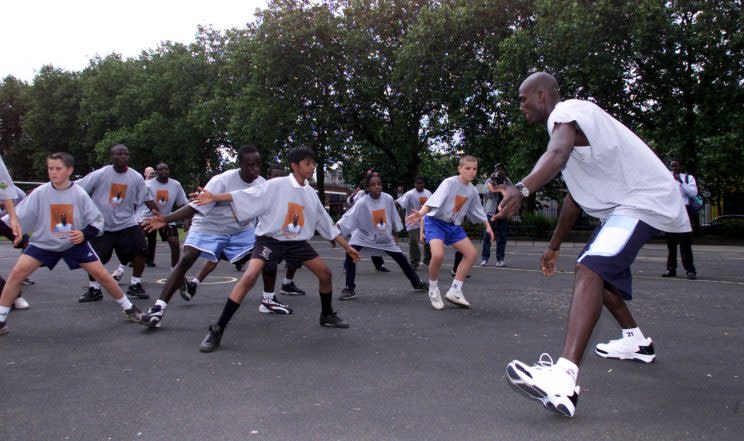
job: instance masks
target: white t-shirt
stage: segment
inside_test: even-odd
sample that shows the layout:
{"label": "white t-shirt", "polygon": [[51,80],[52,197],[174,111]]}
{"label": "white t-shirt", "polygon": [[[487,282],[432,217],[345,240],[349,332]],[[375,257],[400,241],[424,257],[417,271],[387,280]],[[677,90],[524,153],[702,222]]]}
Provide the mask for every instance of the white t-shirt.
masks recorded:
{"label": "white t-shirt", "polygon": [[[193,218],[191,231],[215,234],[234,234],[255,227],[255,218],[246,218],[239,220],[232,208],[230,203],[220,202],[203,205],[190,204],[198,213]],[[240,176],[240,169],[233,169],[212,177],[204,188],[213,194],[226,193],[258,186],[267,181],[259,175],[250,183],[245,182]]]}
{"label": "white t-shirt", "polygon": [[150,199],[144,179],[141,174],[128,167],[124,173],[119,173],[114,170],[113,166],[109,165],[94,171],[75,182],[89,194],[104,217],[104,231],[114,232],[137,225],[136,209]]}
{"label": "white t-shirt", "polygon": [[4,162],[0,156],[0,201],[2,200],[15,199],[16,195],[15,187]]}
{"label": "white t-shirt", "polygon": [[444,180],[424,205],[431,207],[427,215],[455,225],[461,225],[466,214],[472,223],[485,223],[487,219],[480,197],[475,187],[470,183],[464,184],[459,178],[459,176],[452,176]]}
{"label": "white t-shirt", "polygon": [[670,232],[691,232],[689,221],[679,189],[671,174],[649,147],[629,129],[591,102],[579,100],[568,100],[558,103],[548,118],[547,128],[552,137],[554,124],[576,122],[588,141],[590,146],[575,146],[562,173],[571,196],[586,213],[603,220],[612,214],[629,216],[640,220],[661,231]]}
{"label": "white t-shirt", "polygon": [[[158,208],[161,215],[166,216],[172,213],[173,207],[184,205],[189,202],[184,190],[179,181],[169,178],[166,183],[162,183],[155,178],[145,182],[151,198]],[[141,217],[147,217],[152,216],[152,212],[146,206]]]}
{"label": "white t-shirt", "polygon": [[310,240],[314,235],[316,230],[326,239],[331,240],[338,236],[340,232],[327,212],[314,188],[306,181],[303,187],[296,180],[293,175],[284,177],[274,178],[260,185],[243,190],[230,192],[233,199],[231,204],[239,220],[258,218],[258,224],[256,228],[256,236],[265,236],[284,241],[291,241]]}
{"label": "white t-shirt", "polygon": [[[419,192],[414,188],[405,193],[398,199],[396,201],[404,210],[404,215],[408,215],[413,210],[418,211],[432,195],[432,194],[429,190],[425,189],[421,192]],[[407,231],[418,230],[420,227],[420,223],[416,223],[411,225],[406,225]]]}
{"label": "white t-shirt", "polygon": [[353,207],[344,214],[337,224],[343,235],[351,235],[350,244],[375,249],[393,252],[401,252],[393,237],[393,231],[397,232],[403,230],[403,225],[394,204],[392,196],[383,192],[378,199],[374,199],[368,194],[355,203]]}

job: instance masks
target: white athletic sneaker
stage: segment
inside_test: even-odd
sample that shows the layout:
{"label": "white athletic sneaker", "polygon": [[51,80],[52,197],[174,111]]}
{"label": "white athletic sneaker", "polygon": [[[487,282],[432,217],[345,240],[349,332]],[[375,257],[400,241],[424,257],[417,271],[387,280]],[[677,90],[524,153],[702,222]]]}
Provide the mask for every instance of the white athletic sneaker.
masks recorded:
{"label": "white athletic sneaker", "polygon": [[120,282],[123,276],[124,272],[124,271],[118,268],[112,272],[111,275],[118,283],[119,280]]}
{"label": "white athletic sneaker", "polygon": [[563,369],[553,364],[552,358],[546,352],[540,356],[538,363],[531,367],[518,360],[513,361],[507,365],[506,373],[509,384],[518,392],[530,399],[541,402],[547,409],[562,415],[570,417],[574,417],[580,387],[576,385],[573,377]]}
{"label": "white athletic sneaker", "polygon": [[25,310],[30,308],[29,304],[22,296],[18,296],[14,301],[13,303],[13,307],[17,310]]}
{"label": "white athletic sneaker", "polygon": [[293,309],[289,306],[281,303],[277,300],[276,296],[274,296],[270,299],[262,299],[261,303],[259,307],[259,312],[267,314],[271,313],[284,315],[294,313]]}
{"label": "white athletic sneaker", "polygon": [[440,310],[444,308],[444,304],[438,287],[430,287],[428,292],[430,301],[434,309]]}
{"label": "white athletic sneaker", "polygon": [[498,260],[496,266],[500,268],[501,268],[506,266],[505,261],[501,260]]}
{"label": "white athletic sneaker", "polygon": [[603,358],[607,358],[625,360],[635,360],[650,363],[654,361],[655,357],[655,351],[651,338],[640,339],[624,336],[623,338],[612,340],[606,343],[597,344],[595,348],[595,353]]}
{"label": "white athletic sneaker", "polygon": [[464,296],[461,290],[457,290],[451,287],[445,295],[445,298],[449,301],[453,303],[462,308],[470,308],[470,304]]}

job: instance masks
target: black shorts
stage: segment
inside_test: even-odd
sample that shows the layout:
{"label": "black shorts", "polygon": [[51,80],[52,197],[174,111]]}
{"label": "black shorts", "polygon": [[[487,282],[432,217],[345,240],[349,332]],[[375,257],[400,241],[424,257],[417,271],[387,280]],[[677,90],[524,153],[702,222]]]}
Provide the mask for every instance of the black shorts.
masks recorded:
{"label": "black shorts", "polygon": [[135,225],[124,229],[112,232],[106,231],[102,235],[89,240],[100,260],[105,264],[109,261],[114,251],[122,264],[126,264],[133,260],[135,256],[147,256],[148,250],[146,239],[143,231],[139,225]]}
{"label": "black shorts", "polygon": [[318,254],[307,241],[281,241],[265,236],[257,236],[251,257],[252,259],[256,258],[264,261],[268,270],[275,270],[277,264],[283,260],[287,262],[288,267],[299,268],[302,263],[320,256]]}
{"label": "black shorts", "polygon": [[178,231],[176,226],[170,225],[166,225],[166,226],[157,230],[153,230],[153,231],[149,233],[145,233],[147,237],[151,240],[156,239],[156,233],[159,233],[162,242],[167,242],[170,236],[174,235],[178,238]]}

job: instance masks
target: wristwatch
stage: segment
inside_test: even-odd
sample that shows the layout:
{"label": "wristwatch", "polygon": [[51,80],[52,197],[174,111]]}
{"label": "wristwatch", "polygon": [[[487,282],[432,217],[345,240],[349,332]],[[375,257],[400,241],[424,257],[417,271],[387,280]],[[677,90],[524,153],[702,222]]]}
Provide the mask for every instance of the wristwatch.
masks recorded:
{"label": "wristwatch", "polygon": [[530,192],[522,182],[519,182],[514,185],[515,188],[519,190],[520,194],[525,198],[529,197],[530,193]]}

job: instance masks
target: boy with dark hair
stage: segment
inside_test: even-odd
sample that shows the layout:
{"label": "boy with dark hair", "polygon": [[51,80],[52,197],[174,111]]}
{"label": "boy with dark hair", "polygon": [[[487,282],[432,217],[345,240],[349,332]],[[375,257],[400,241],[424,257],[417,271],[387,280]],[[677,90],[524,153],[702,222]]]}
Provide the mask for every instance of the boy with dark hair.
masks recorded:
{"label": "boy with dark hair", "polygon": [[[425,183],[423,177],[417,176],[414,182],[414,188],[403,194],[400,198],[395,201],[396,205],[403,209],[405,214],[413,210],[419,210],[424,203],[431,197],[432,193],[428,190],[424,188]],[[412,267],[417,269],[421,260],[421,252],[419,247],[420,237],[420,223],[416,223],[409,225],[405,225],[409,235],[409,260]],[[428,244],[424,244],[424,253],[423,264],[428,267],[431,257],[430,248]]]}
{"label": "boy with dark hair", "polygon": [[407,224],[418,222],[424,217],[424,235],[431,248],[432,257],[429,267],[429,296],[432,306],[436,309],[443,309],[444,305],[438,287],[438,277],[444,254],[444,247],[451,245],[464,256],[460,264],[451,287],[445,295],[445,299],[462,308],[469,308],[470,304],[461,292],[464,281],[477,257],[477,252],[461,225],[466,214],[471,221],[484,224],[487,233],[493,241],[493,234],[478,193],[472,183],[477,174],[478,160],[470,155],[465,155],[460,160],[458,167],[459,175],[445,179],[420,210],[411,212],[406,219]]}
{"label": "boy with dark hair", "polygon": [[[19,294],[23,280],[41,266],[47,266],[51,271],[60,259],[64,259],[70,269],[76,269],[81,267],[103,286],[122,308],[126,317],[134,321],[139,321],[142,315],[140,311],[123,293],[114,279],[106,270],[91,246],[88,240],[101,234],[103,227],[103,216],[97,208],[92,200],[82,188],[69,180],[74,168],[74,158],[68,153],[63,152],[50,155],[47,160],[47,165],[50,182],[35,189],[18,208],[18,220],[32,233],[28,246],[16,263],[0,296],[0,335],[8,332],[6,321],[12,302]],[[61,223],[71,226],[62,230],[54,228]],[[8,215],[2,220],[7,221]]]}
{"label": "boy with dark hair", "polygon": [[[182,285],[186,273],[194,264],[200,256],[215,263],[224,255],[230,262],[235,262],[250,254],[255,245],[255,218],[237,219],[229,203],[221,202],[205,204],[198,204],[193,202],[166,216],[155,216],[143,220],[143,227],[148,231],[153,231],[173,221],[193,217],[192,224],[184,244],[184,250],[181,257],[166,279],[159,298],[144,317],[142,323],[153,328],[160,327],[167,305],[176,289]],[[261,168],[261,158],[257,149],[250,145],[244,145],[238,151],[239,168],[227,171],[211,178],[205,187],[210,191],[219,192],[233,191],[250,188],[264,183],[265,179],[259,175]],[[272,312],[290,314],[292,309],[272,298],[262,300],[262,306]],[[194,294],[190,293],[189,300]]]}
{"label": "boy with dark hair", "polygon": [[[259,218],[256,234],[257,239],[248,268],[231,292],[218,321],[209,327],[209,332],[200,346],[201,352],[212,352],[219,346],[225,328],[247,293],[255,284],[264,267],[272,267],[283,259],[291,266],[305,265],[318,279],[322,310],[319,321],[321,326],[340,328],[350,327],[332,309],[332,272],[307,241],[312,238],[316,230],[325,238],[339,243],[356,262],[360,259],[358,252],[349,246],[326,211],[317,194],[307,181],[314,176],[316,163],[313,151],[299,146],[289,152],[288,158],[292,172],[290,176],[273,179],[259,186],[243,190],[220,194],[214,194],[199,188],[200,193],[192,194],[197,204],[208,204],[216,202],[230,202],[238,219]],[[289,231],[286,227],[293,223],[296,215],[299,232]]]}

